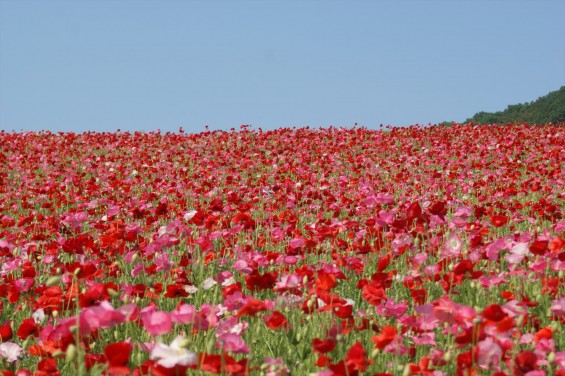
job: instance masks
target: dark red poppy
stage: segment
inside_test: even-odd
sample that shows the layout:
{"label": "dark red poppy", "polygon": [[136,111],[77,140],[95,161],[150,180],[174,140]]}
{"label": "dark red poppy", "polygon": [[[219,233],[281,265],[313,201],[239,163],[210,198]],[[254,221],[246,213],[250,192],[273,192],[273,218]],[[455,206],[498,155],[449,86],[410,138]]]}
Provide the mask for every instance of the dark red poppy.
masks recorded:
{"label": "dark red poppy", "polygon": [[529,249],[532,254],[543,256],[549,249],[549,241],[547,241],[537,240],[531,243]]}
{"label": "dark red poppy", "polygon": [[536,354],[532,351],[523,351],[518,354],[514,360],[514,374],[518,376],[522,376],[531,371],[536,370],[537,358]]}
{"label": "dark red poppy", "polygon": [[24,319],[20,325],[16,334],[20,339],[25,340],[27,337],[32,336],[38,337],[40,328],[36,323],[34,319],[32,318],[27,318],[29,319]]}
{"label": "dark red poppy", "polygon": [[507,315],[498,304],[493,304],[484,308],[484,309],[481,314],[483,318],[488,319],[486,320],[497,322],[502,320],[507,317]]}
{"label": "dark red poppy", "polygon": [[3,341],[9,341],[13,336],[13,331],[11,327],[11,321],[5,321],[0,327],[0,340]]}
{"label": "dark red poppy", "polygon": [[124,342],[118,342],[105,346],[104,353],[110,366],[123,366],[127,364],[132,350],[132,346],[128,343]]}
{"label": "dark red poppy", "polygon": [[185,290],[184,285],[180,284],[174,284],[172,285],[168,285],[166,289],[166,293],[163,295],[168,298],[173,298],[186,297],[190,294]]}
{"label": "dark red poppy", "polygon": [[275,285],[277,281],[278,274],[276,271],[268,272],[261,275],[256,271],[251,274],[245,276],[246,286],[249,290],[254,291],[272,289]]}
{"label": "dark red poppy", "polygon": [[330,338],[324,339],[326,340],[321,340],[317,338],[314,338],[312,345],[315,351],[324,354],[330,352],[334,349],[336,345],[335,341]]}

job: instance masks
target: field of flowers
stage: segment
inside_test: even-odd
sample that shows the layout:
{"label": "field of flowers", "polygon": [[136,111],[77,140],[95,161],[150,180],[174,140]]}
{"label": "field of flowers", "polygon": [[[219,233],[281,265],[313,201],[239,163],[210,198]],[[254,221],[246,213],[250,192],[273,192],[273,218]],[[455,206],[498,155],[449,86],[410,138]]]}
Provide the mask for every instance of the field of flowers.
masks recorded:
{"label": "field of flowers", "polygon": [[250,130],[186,133],[0,133],[0,375],[309,375],[565,375],[565,127],[559,125],[455,126],[391,128],[377,131],[358,128]]}

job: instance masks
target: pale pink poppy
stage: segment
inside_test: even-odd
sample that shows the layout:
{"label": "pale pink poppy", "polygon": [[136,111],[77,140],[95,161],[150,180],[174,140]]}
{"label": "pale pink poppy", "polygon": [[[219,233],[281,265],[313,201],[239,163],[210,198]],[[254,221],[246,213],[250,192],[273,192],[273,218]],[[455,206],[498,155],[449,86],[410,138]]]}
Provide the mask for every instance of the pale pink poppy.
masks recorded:
{"label": "pale pink poppy", "polygon": [[250,349],[239,335],[234,333],[225,333],[218,337],[218,341],[216,344],[216,348],[222,349],[222,351],[226,351],[234,353],[248,353]]}
{"label": "pale pink poppy", "polygon": [[485,369],[498,369],[498,365],[500,361],[502,354],[502,349],[491,337],[487,337],[486,339],[478,343],[478,356],[477,363],[480,368]]}
{"label": "pale pink poppy", "polygon": [[0,357],[4,359],[9,363],[14,362],[18,359],[21,353],[22,349],[18,344],[11,342],[3,342],[1,343],[0,344]]}
{"label": "pale pink poppy", "polygon": [[165,334],[169,332],[172,328],[172,324],[171,319],[168,313],[161,311],[155,311],[153,307],[147,307],[149,308],[153,308],[148,310],[147,308],[141,311],[141,317],[143,325],[146,331],[150,334],[154,336]]}

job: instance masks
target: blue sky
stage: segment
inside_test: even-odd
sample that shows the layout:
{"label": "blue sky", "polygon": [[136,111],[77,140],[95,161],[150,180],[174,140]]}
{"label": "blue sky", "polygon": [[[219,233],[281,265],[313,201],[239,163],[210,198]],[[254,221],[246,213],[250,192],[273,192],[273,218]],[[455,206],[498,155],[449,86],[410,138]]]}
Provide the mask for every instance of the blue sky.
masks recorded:
{"label": "blue sky", "polygon": [[355,122],[372,129],[384,125],[428,124],[448,120],[462,121],[479,111],[498,111],[511,104],[533,100],[565,84],[565,1],[464,1],[228,1],[28,1],[0,0],[0,130],[86,131],[149,130],[175,131],[181,126],[189,132],[201,132],[207,124],[212,129],[238,128],[242,123],[265,129],[292,126],[352,126]]}

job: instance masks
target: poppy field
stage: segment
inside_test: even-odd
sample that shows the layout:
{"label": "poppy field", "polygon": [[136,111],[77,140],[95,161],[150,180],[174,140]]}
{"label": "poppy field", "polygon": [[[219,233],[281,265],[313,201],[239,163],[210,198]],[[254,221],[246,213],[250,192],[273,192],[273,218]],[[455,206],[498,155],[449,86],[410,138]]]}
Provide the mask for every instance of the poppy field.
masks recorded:
{"label": "poppy field", "polygon": [[352,128],[254,130],[244,126],[238,131],[100,133],[0,132],[0,375],[317,375],[321,376],[392,375],[513,375],[522,376],[565,375],[565,128],[561,125],[530,126],[521,124],[483,126],[456,124],[449,127],[439,126],[372,129]]}

